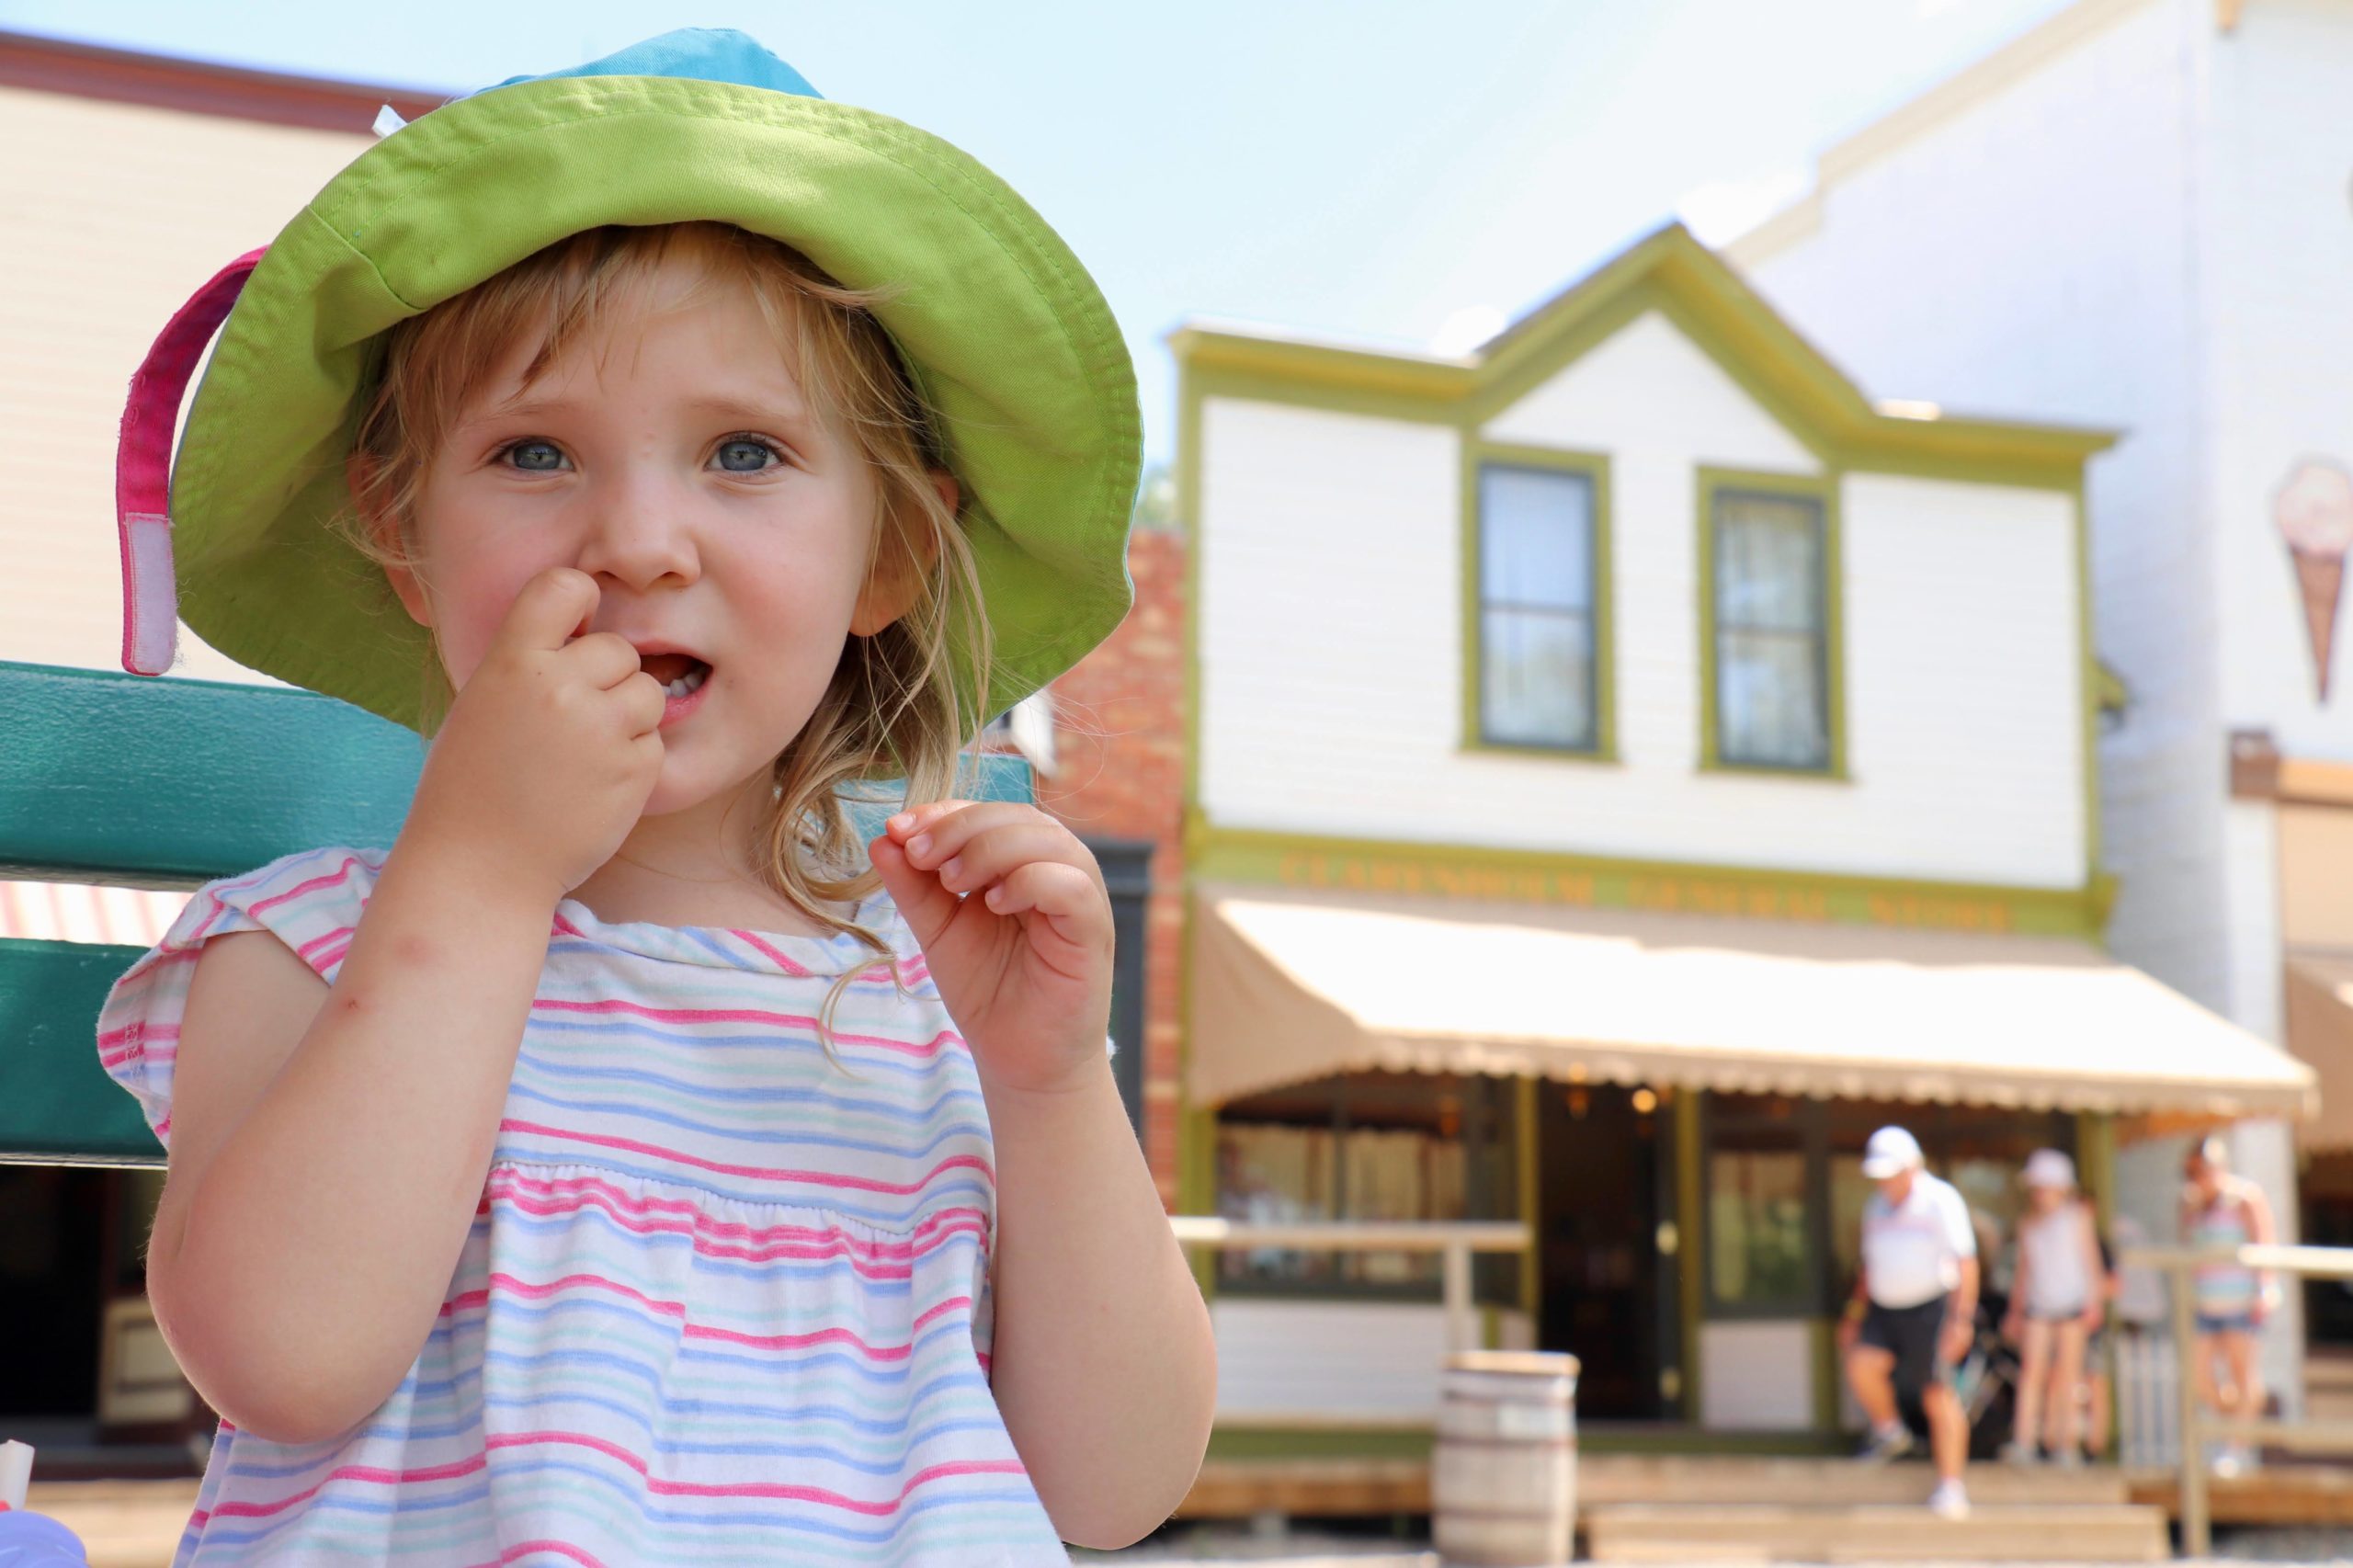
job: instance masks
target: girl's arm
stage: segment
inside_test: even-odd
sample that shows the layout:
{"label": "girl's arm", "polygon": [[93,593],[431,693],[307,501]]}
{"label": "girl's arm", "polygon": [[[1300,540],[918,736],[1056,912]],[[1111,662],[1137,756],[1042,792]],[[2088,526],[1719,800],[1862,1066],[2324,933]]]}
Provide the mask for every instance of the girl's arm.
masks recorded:
{"label": "girl's arm", "polygon": [[2016,1247],[2008,1296],[2000,1332],[2005,1339],[2018,1340],[2024,1319],[2030,1270],[2030,1254],[2021,1235]]}
{"label": "girl's arm", "polygon": [[523,587],[434,742],[401,836],[386,860],[332,989],[273,937],[244,932],[205,946],[191,982],[176,1066],[170,1166],[150,1250],[150,1286],[159,1323],[194,1384],[228,1419],[267,1438],[321,1440],[355,1426],[399,1384],[432,1329],[474,1217],[559,899],[609,858],[638,817],[661,770],[663,692],[627,642],[608,632],[574,637],[594,614],[600,588],[585,573],[552,567]]}
{"label": "girl's arm", "polygon": [[505,1095],[546,949],[550,910],[404,839],[388,858],[332,989],[273,936],[247,931],[215,939],[201,950],[186,1007],[175,1081],[171,1159],[149,1252],[149,1289],[160,1324],[192,1384],[228,1420],[269,1440],[319,1441],[355,1426],[398,1385],[431,1330],[476,1210]]}
{"label": "girl's arm", "polygon": [[1010,1434],[1058,1532],[1073,1543],[1105,1549],[1125,1546],[1163,1523],[1189,1489],[1205,1449],[1214,1401],[1214,1347],[1206,1307],[1171,1230],[1116,1090],[1106,1051],[1112,951],[1110,907],[1093,858],[1064,825],[1028,806],[946,801],[897,815],[872,848],[873,864],[923,948],[942,997],[972,1051],[992,1124],[997,1183],[992,1386]]}
{"label": "girl's arm", "polygon": [[995,1256],[995,1322],[991,1382],[1009,1431],[1060,1534],[1074,1544],[1107,1549],[1128,1545],[1164,1522],[1182,1500],[1199,1470],[1214,1405],[1214,1349],[1204,1302],[1167,1220],[1107,1062],[1099,1056],[1091,1073],[1065,1090],[1026,1090],[983,1084],[997,1152],[999,1221]]}
{"label": "girl's arm", "polygon": [[[2277,1232],[2268,1198],[2259,1185],[2250,1179],[2241,1178],[2240,1194],[2247,1213],[2250,1240],[2253,1244],[2268,1246],[2275,1244]],[[2268,1269],[2256,1272],[2258,1284],[2257,1322],[2278,1309],[2281,1291],[2276,1274]]]}

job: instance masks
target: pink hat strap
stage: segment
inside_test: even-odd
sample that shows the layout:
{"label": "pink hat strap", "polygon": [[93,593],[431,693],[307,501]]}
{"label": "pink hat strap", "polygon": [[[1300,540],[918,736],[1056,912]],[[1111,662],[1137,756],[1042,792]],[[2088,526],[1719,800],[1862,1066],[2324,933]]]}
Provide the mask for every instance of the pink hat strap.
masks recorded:
{"label": "pink hat strap", "polygon": [[168,511],[172,443],[187,387],[207,345],[233,305],[264,251],[256,249],[233,261],[194,294],[168,322],[131,380],[119,438],[117,467],[117,505],[124,597],[122,663],[126,671],[153,676],[166,672],[175,659],[176,637],[176,585]]}

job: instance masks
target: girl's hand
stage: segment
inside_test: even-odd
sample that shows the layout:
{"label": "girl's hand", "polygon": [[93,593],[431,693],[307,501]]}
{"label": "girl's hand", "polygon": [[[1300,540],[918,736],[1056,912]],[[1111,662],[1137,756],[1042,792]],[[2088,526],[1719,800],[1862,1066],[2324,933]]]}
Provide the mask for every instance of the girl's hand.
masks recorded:
{"label": "girl's hand", "polygon": [[481,663],[467,679],[428,755],[403,837],[413,834],[452,846],[472,863],[545,893],[549,908],[610,858],[635,824],[659,778],[665,747],[659,733],[666,696],[626,639],[609,632],[572,638],[595,614],[600,594],[594,577],[569,568],[551,568],[532,578],[518,593]]}
{"label": "girl's hand", "polygon": [[2104,1322],[2105,1312],[2103,1303],[2095,1299],[2081,1317],[2086,1335],[2097,1333]]}
{"label": "girl's hand", "polygon": [[2021,1340],[2023,1326],[2023,1312],[2014,1310],[2005,1314],[2000,1326],[2000,1336],[2005,1342],[2016,1345]]}
{"label": "girl's hand", "polygon": [[1106,1059],[1114,932],[1108,896],[1093,855],[1062,824],[1030,805],[952,801],[926,805],[892,817],[870,848],[873,865],[919,943],[948,1009],[962,1032],[985,1081],[1017,1089],[1051,1091],[1080,1085]]}

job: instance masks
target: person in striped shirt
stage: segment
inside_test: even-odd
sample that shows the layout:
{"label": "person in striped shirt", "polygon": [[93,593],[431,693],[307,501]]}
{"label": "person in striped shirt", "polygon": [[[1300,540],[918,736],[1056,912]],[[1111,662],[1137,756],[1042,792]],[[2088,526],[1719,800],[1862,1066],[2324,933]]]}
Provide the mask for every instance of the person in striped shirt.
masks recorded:
{"label": "person in striped shirt", "polygon": [[[978,164],[894,119],[819,99],[791,68],[738,33],[677,32],[554,76],[507,83],[390,130],[270,245],[182,313],[134,384],[123,466],[130,664],[152,664],[156,571],[207,640],[254,666],[415,726],[431,747],[395,843],[310,848],[206,887],[106,1001],[97,1048],[169,1150],[148,1270],[158,1322],[221,1424],[179,1564],[1063,1563],[1063,1540],[1116,1548],[1159,1525],[1189,1486],[1207,1440],[1215,1364],[1206,1312],[1131,1133],[1106,1060],[1113,925],[1101,873],[1068,829],[1030,806],[961,799],[957,760],[985,718],[1075,661],[1126,608],[1125,528],[1139,460],[1131,370],[1108,308],[1050,228]],[[171,477],[168,532],[153,533],[177,396],[225,300],[233,299]]]}
{"label": "person in striped shirt", "polygon": [[[2252,1422],[2262,1416],[2267,1402],[2261,1378],[2258,1335],[2264,1324],[2279,1308],[2279,1287],[2270,1272],[2232,1264],[2199,1267],[2189,1281],[2194,1306],[2193,1369],[2200,1399],[2230,1423]],[[2197,1248],[2229,1248],[2273,1244],[2277,1234],[2268,1203],[2259,1185],[2230,1172],[2227,1143],[2220,1136],[2208,1136],[2195,1142],[2185,1158],[2180,1221],[2184,1244]],[[2211,1462],[2218,1474],[2235,1474],[2256,1462],[2254,1444],[2235,1437],[2222,1445]]]}

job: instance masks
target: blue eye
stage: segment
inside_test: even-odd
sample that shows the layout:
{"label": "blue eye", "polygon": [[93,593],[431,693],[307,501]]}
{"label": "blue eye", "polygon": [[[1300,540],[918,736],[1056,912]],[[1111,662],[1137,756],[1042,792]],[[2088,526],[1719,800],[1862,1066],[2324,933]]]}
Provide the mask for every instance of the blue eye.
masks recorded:
{"label": "blue eye", "polygon": [[553,443],[540,439],[525,439],[509,445],[502,454],[511,466],[522,472],[558,472],[564,465],[563,454]]}
{"label": "blue eye", "polygon": [[722,442],[715,454],[719,465],[724,472],[748,473],[760,472],[781,459],[777,449],[767,442],[749,437],[733,437]]}

